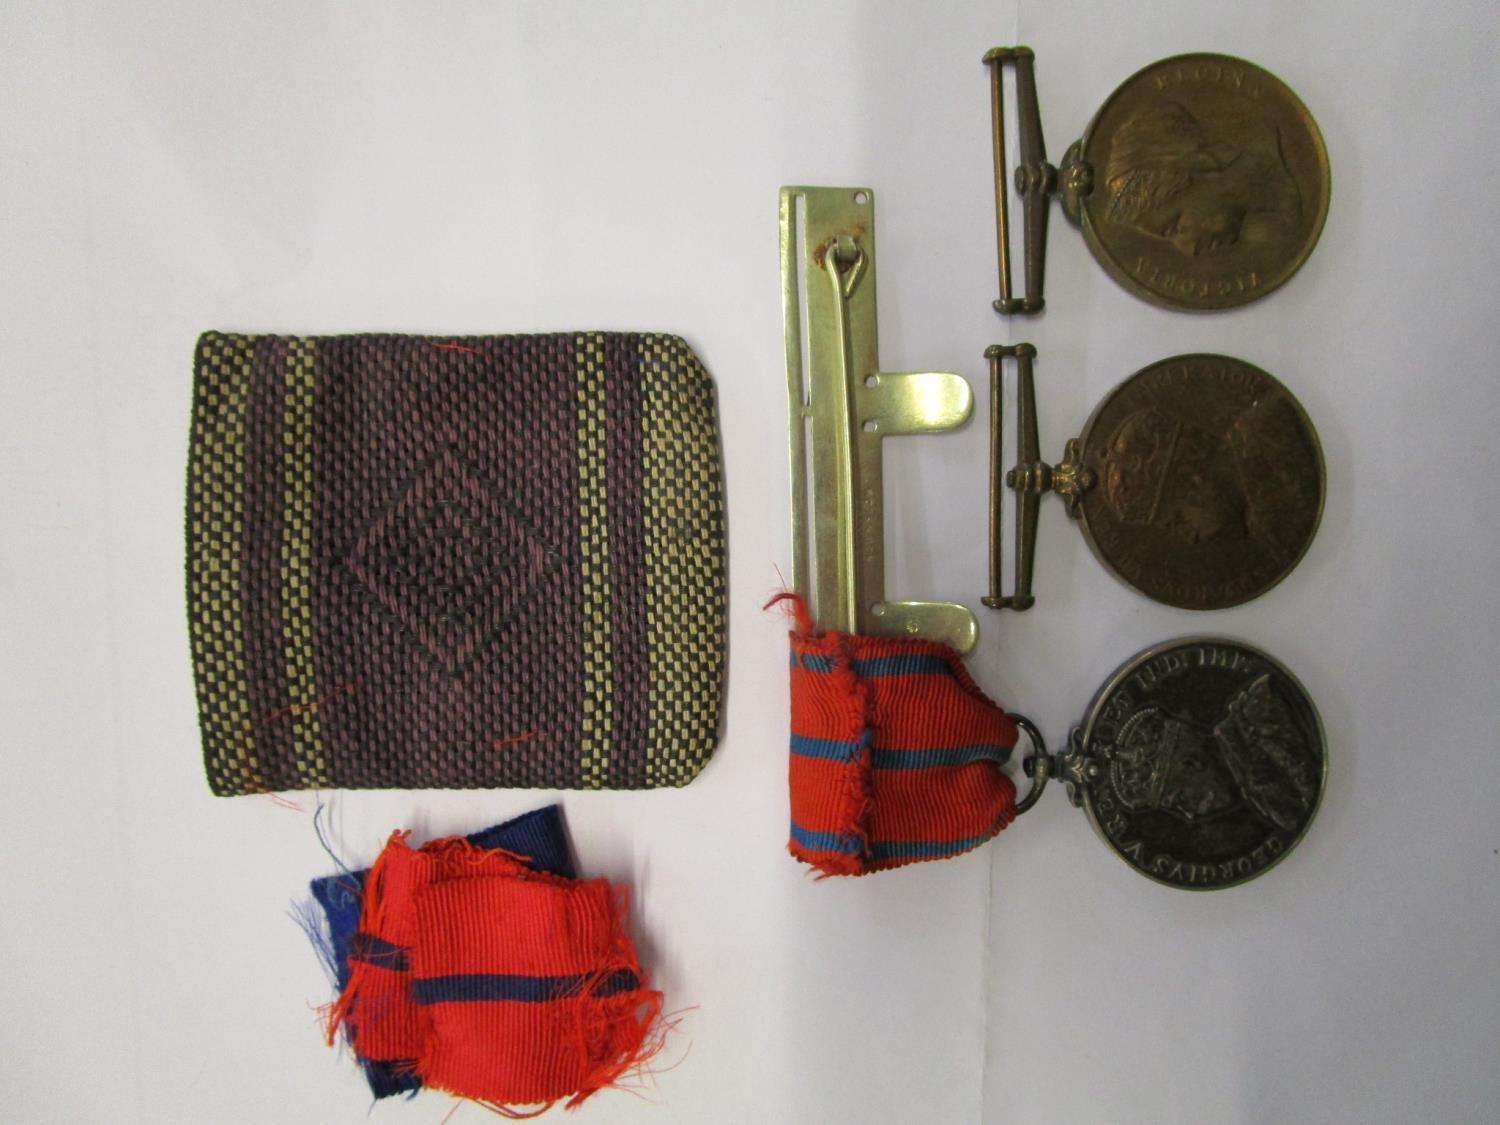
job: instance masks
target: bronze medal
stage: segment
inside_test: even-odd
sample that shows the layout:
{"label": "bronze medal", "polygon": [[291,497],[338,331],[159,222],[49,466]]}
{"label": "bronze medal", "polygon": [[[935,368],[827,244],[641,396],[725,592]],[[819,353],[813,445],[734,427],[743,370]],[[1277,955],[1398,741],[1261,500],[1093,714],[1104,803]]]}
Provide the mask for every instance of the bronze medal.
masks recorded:
{"label": "bronze medal", "polygon": [[[1032,347],[992,347],[992,400],[999,402],[999,362],[1007,354],[1018,358],[1022,458],[1005,480],[1018,494],[1016,595],[998,597],[1000,504],[999,474],[992,471],[991,593],[984,603],[998,609],[1030,606],[1037,505],[1042,491],[1062,494],[1096,556],[1123,581],[1157,601],[1187,609],[1223,609],[1255,598],[1280,582],[1305,554],[1319,524],[1324,498],[1324,468],[1316,430],[1295,397],[1272,375],[1242,360],[1207,354],[1176,356],[1150,365],[1123,382],[1099,405],[1058,466],[1037,459]],[[998,458],[1000,427],[996,424],[992,449]]]}
{"label": "bronze medal", "polygon": [[[1219,54],[1187,54],[1155,62],[1129,78],[1110,96],[1056,169],[1045,161],[1031,55],[1026,48],[997,48],[985,57],[991,65],[996,147],[996,192],[1002,298],[995,305],[1002,313],[1040,311],[1047,199],[1057,192],[1069,218],[1079,225],[1094,256],[1127,289],[1158,304],[1189,310],[1221,309],[1243,304],[1277,289],[1303,264],[1319,238],[1329,206],[1331,172],[1322,137],[1309,111],[1285,83],[1254,64]],[[1022,161],[1014,179],[1026,211],[1026,299],[1011,297],[999,69],[1006,61],[1015,64],[1019,91]]]}
{"label": "bronze medal", "polygon": [[1076,756],[1070,763],[1084,810],[1101,837],[1133,868],[1162,883],[1191,890],[1232,886],[1263,873],[1290,852],[1303,836],[1319,804],[1326,775],[1325,747],[1318,714],[1303,687],[1289,671],[1268,655],[1243,644],[1211,638],[1191,638],[1148,649],[1124,665],[1101,687],[1073,741]]}
{"label": "bronze medal", "polygon": [[1304,105],[1286,85],[1262,68],[1224,55],[1182,55],[1150,65],[1123,83],[1104,104],[1078,145],[1080,158],[1093,170],[1093,190],[1081,197],[1077,219],[1096,258],[1129,290],[1159,303],[1191,310],[1239,306],[1282,285],[1307,259],[1324,225],[1330,194],[1328,159],[1318,127]]}
{"label": "bronze medal", "polygon": [[1243,361],[1216,355],[1189,355],[1153,363],[1124,382],[1098,406],[1079,439],[1081,460],[1097,486],[1082,496],[1077,512],[1086,540],[1105,566],[1143,594],[1167,604],[1190,609],[1224,608],[1250,600],[1277,584],[1304,555],[1319,523],[1324,493],[1323,463],[1316,433],[1299,403],[1275,377]]}

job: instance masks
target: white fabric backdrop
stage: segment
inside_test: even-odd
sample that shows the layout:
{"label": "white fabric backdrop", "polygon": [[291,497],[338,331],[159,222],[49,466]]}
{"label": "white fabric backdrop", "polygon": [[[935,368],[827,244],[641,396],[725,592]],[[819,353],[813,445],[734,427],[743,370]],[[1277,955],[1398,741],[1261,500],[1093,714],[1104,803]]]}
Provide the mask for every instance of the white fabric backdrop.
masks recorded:
{"label": "white fabric backdrop", "polygon": [[[110,3],[10,0],[0,8],[0,478],[6,545],[0,556],[0,782],[8,799],[0,880],[2,1117],[25,1122],[360,1122],[369,1108],[354,1067],[320,1047],[312,1005],[326,994],[320,969],[285,912],[289,896],[327,865],[308,820],[263,798],[211,799],[201,775],[182,599],[182,501],[192,340],[202,328],[295,332],[662,329],[687,335],[718,380],[730,512],[732,651],[725,738],[711,767],[686,791],[563,795],[582,867],[635,885],[640,929],[671,1006],[691,1007],[654,1087],[596,1097],[579,1121],[1048,1122],[1477,1121],[1494,1117],[1500,1002],[1500,836],[1493,731],[1497,534],[1494,231],[1483,204],[1497,176],[1494,3],[1272,2],[845,4]],[[1008,338],[1038,343],[1044,451],[1055,455],[1105,391],[1146,362],[1189,349],[1238,354],[1283,377],[1319,425],[1330,475],[1327,511],[1313,549],[1289,581],[1258,602],[1205,618],[1151,604],[1107,577],[1053,501],[1045,508],[1036,611],[983,618],[976,678],[1059,740],[1114,665],[1145,645],[1195,630],[1227,633],[1266,647],[1294,668],[1321,706],[1333,757],[1325,806],[1299,851],[1263,881],[1207,897],[1158,888],[1116,862],[1059,794],[978,854],[864,880],[815,882],[785,855],[786,646],[780,620],[759,610],[788,560],[775,193],[781,183],[866,184],[878,191],[882,357],[889,369],[954,368],[982,383],[984,345]],[[995,318],[984,49],[1017,40],[1036,47],[1047,137],[1058,155],[1117,83],[1147,61],[1184,50],[1225,50],[1267,65],[1301,94],[1323,127],[1334,171],[1333,207],[1320,245],[1300,275],[1268,301],[1223,315],[1181,316],[1142,304],[1113,284],[1055,215],[1045,318],[1006,325]],[[977,607],[984,583],[984,426],[888,447],[889,586],[893,596],[962,598]],[[434,834],[471,830],[542,803],[546,793],[333,794],[336,837],[349,859],[368,858],[394,825]],[[378,1105],[368,1120],[438,1122],[448,1101]]]}

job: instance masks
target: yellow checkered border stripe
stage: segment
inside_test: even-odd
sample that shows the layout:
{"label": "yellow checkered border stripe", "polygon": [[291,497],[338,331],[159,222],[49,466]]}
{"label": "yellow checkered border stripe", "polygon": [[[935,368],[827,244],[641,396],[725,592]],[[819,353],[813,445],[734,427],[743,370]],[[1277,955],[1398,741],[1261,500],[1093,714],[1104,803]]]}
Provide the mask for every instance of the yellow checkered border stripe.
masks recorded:
{"label": "yellow checkered border stripe", "polygon": [[246,407],[256,340],[252,336],[206,334],[198,343],[187,493],[187,591],[190,641],[205,745],[205,764],[210,786],[217,795],[230,795],[262,791],[248,692],[248,673],[242,624],[241,553],[245,527],[244,472],[246,441]]}
{"label": "yellow checkered border stripe", "polygon": [[608,524],[605,336],[600,332],[576,337],[579,547],[582,573],[583,683],[581,734],[581,788],[606,788],[612,738],[613,680],[610,564]]}
{"label": "yellow checkered border stripe", "polygon": [[724,504],[714,390],[711,378],[687,344],[675,335],[643,334],[636,338],[643,399],[643,464],[649,687],[645,785],[649,787],[686,785],[709,759],[716,744],[727,646]]}

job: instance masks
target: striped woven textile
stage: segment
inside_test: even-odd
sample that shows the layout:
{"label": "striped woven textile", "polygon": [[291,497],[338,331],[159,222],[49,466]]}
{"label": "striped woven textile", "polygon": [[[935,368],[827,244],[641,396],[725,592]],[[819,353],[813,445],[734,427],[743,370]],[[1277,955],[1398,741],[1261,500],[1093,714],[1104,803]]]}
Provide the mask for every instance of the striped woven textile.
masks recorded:
{"label": "striped woven textile", "polygon": [[[308,932],[327,961],[341,995],[347,987],[351,976],[351,959],[407,972],[410,952],[358,929],[368,870],[343,872],[313,880],[309,888],[315,904],[324,914],[327,928],[313,921]],[[469,843],[480,849],[502,849],[515,855],[526,867],[570,879],[576,877],[564,826],[561,805],[552,804],[466,837]],[[398,1054],[376,1058],[360,1054],[354,1050],[375,1099],[418,1091],[421,1087],[414,1056]],[[352,1047],[357,1036],[354,1021],[345,1020],[343,1027]]]}
{"label": "striped woven textile", "polygon": [[188,615],[206,774],[213,792],[228,795],[303,788],[464,787],[641,788],[686,784],[704,766],[716,742],[726,647],[724,512],[714,389],[708,374],[681,338],[656,334],[602,333],[447,338],[385,335],[302,337],[209,334],[197,346],[186,521]]}
{"label": "striped woven textile", "polygon": [[628,894],[605,880],[575,880],[528,866],[523,857],[452,836],[412,849],[404,832],[396,832],[363,881],[359,929],[350,949],[348,980],[329,1017],[328,1042],[349,1026],[359,1058],[380,1061],[430,1087],[505,1110],[568,1099],[573,1107],[598,1090],[613,1085],[655,1053],[662,994],[651,990],[625,926]]}
{"label": "striped woven textile", "polygon": [[1015,725],[972,681],[957,653],[946,645],[918,640],[800,630],[791,633],[790,853],[826,875],[854,875],[957,855],[982,845],[1015,817],[1015,786],[1002,769],[1018,737]]}

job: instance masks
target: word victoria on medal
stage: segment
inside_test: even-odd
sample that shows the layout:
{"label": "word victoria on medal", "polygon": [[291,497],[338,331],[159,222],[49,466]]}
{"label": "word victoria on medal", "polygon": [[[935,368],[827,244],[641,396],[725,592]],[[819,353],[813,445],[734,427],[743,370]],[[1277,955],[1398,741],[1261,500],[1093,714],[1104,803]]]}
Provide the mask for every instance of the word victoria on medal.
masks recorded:
{"label": "word victoria on medal", "polygon": [[[1020,46],[989,51],[996,180],[995,184],[1001,299],[994,304],[1002,314],[1040,312],[1049,196],[1056,194],[1097,260],[1123,287],[1152,302],[1184,310],[1223,309],[1258,299],[1286,282],[1309,256],[1323,228],[1330,197],[1329,161],[1317,123],[1295,93],[1275,76],[1250,62],[1218,54],[1188,54],[1161,60],[1137,72],[1116,89],[1056,167],[1046,162],[1031,50]],[[1004,145],[1004,109],[1000,70],[1008,62],[1016,68],[1021,158],[1013,185],[1025,209],[1026,297],[1012,297]]]}

